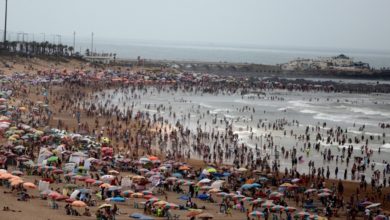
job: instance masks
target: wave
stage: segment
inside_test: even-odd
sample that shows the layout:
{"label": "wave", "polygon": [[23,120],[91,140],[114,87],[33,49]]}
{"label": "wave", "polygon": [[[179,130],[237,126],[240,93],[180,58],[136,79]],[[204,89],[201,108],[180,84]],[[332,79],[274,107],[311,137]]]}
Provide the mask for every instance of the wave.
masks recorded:
{"label": "wave", "polygon": [[381,148],[390,149],[390,143],[385,143],[387,144],[382,145]]}
{"label": "wave", "polygon": [[360,108],[356,107],[352,107],[350,108],[349,109],[349,110],[355,113],[361,113],[365,115],[378,115],[386,117],[390,117],[390,113],[388,112],[379,111],[368,108]]}
{"label": "wave", "polygon": [[313,107],[305,101],[301,100],[290,100],[292,101],[288,101],[288,103],[295,107],[299,107],[308,108]]}
{"label": "wave", "polygon": [[334,115],[323,113],[319,113],[313,117],[314,119],[325,120],[337,122],[341,122],[341,121],[353,123],[351,121],[351,117],[348,115]]}
{"label": "wave", "polygon": [[321,114],[321,113],[316,111],[307,109],[304,109],[300,111],[301,113],[312,114]]}

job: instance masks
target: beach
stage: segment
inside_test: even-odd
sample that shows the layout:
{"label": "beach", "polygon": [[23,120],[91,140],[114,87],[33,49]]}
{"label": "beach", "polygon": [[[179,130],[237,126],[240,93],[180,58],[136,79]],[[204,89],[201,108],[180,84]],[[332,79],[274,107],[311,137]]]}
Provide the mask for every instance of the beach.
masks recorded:
{"label": "beach", "polygon": [[[320,89],[312,92],[274,88],[248,89],[244,82],[240,85],[218,83],[218,87],[213,87],[214,78],[201,79],[201,83],[188,82],[166,73],[156,74],[140,69],[124,69],[120,67],[95,67],[86,63],[73,61],[56,65],[50,62],[28,60],[24,62],[15,62],[12,68],[1,68],[9,77],[17,72],[29,75],[20,77],[21,81],[12,83],[13,93],[8,105],[25,106],[28,113],[22,113],[17,119],[41,130],[48,126],[73,133],[91,136],[100,142],[107,137],[115,156],[104,161],[114,164],[111,168],[117,168],[114,162],[121,158],[137,161],[141,158],[155,155],[162,161],[170,160],[186,163],[191,166],[191,174],[211,166],[249,180],[256,170],[265,175],[278,174],[277,183],[282,184],[282,179],[292,179],[298,177],[309,181],[301,186],[309,187],[309,183],[326,181],[324,188],[336,188],[339,179],[343,180],[344,190],[341,197],[346,204],[351,198],[380,201],[384,210],[390,207],[384,196],[389,192],[387,186],[387,160],[390,141],[387,128],[390,102],[386,94],[358,94],[343,92],[335,93]],[[46,200],[32,199],[25,204],[15,199],[15,195],[4,194],[0,206],[8,206],[23,212],[4,212],[6,218],[34,216],[36,220],[48,215],[47,219],[75,219],[86,218],[66,215],[63,209],[65,203],[60,203],[60,210],[49,209]],[[197,204],[206,207],[206,211],[213,214],[215,219],[246,219],[246,213],[235,209],[233,217],[219,212],[219,205],[194,199]],[[117,206],[122,213],[115,219],[129,219],[128,215],[139,210],[131,208],[132,198]],[[180,204],[177,193],[167,191],[169,202]],[[361,181],[370,183],[375,179],[373,190],[369,186],[365,192],[359,185]],[[345,219],[347,215],[344,206],[339,215],[331,219]],[[33,182],[41,177],[27,175],[22,179]],[[229,180],[229,185],[237,190],[244,182],[235,183]],[[120,171],[120,177],[134,175],[134,172]],[[186,220],[186,211],[172,210]],[[3,136],[0,143],[4,146],[10,141]],[[291,206],[300,206],[290,198],[287,203]],[[52,184],[52,188],[63,188],[64,184]],[[331,175],[323,174],[327,166]],[[270,184],[271,189],[276,190],[278,185]],[[99,160],[103,160],[103,155],[98,150]],[[31,194],[39,197],[39,192],[35,190]],[[203,179],[189,179],[195,183]],[[96,211],[96,207],[91,207],[92,214]],[[38,154],[37,148],[31,152]],[[69,145],[69,150],[76,151]],[[337,176],[334,171],[339,168]],[[98,186],[91,189],[98,190]]]}

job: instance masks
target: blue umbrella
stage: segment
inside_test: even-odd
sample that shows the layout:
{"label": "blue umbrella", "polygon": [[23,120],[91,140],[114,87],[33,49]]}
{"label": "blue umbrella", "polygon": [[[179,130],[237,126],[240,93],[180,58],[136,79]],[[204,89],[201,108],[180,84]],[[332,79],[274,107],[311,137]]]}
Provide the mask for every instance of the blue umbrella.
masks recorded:
{"label": "blue umbrella", "polygon": [[129,216],[129,217],[134,218],[138,218],[136,219],[143,217],[144,215],[140,213],[134,213]]}
{"label": "blue umbrella", "polygon": [[138,219],[142,220],[154,220],[154,218],[150,216],[142,216],[142,217]]}
{"label": "blue umbrella", "polygon": [[80,193],[87,193],[91,192],[90,189],[84,189],[86,188],[82,189],[78,189]]}
{"label": "blue umbrella", "polygon": [[223,175],[223,176],[227,177],[225,176],[230,176],[232,174],[228,172],[224,172]]}
{"label": "blue umbrella", "polygon": [[259,180],[265,182],[263,181],[268,181],[268,178],[264,177],[260,177]]}
{"label": "blue umbrella", "polygon": [[119,190],[123,187],[117,186],[112,186],[108,188],[108,191],[114,191]]}
{"label": "blue umbrella", "polygon": [[174,173],[171,175],[178,178],[182,178],[184,176],[180,173]]}
{"label": "blue umbrella", "polygon": [[209,195],[205,194],[200,194],[200,196],[199,194],[197,198],[202,199],[200,200],[205,200],[209,198]]}
{"label": "blue umbrella", "polygon": [[181,195],[183,196],[181,196],[177,198],[181,200],[188,201],[189,200],[189,196]]}
{"label": "blue umbrella", "polygon": [[110,201],[117,202],[125,202],[125,198],[121,197],[113,197],[115,198],[110,198]]}
{"label": "blue umbrella", "polygon": [[240,187],[243,189],[248,189],[253,188],[253,185],[251,184],[245,184]]}
{"label": "blue umbrella", "polygon": [[254,183],[250,185],[254,186],[252,187],[258,188],[262,187],[262,185],[258,183]]}
{"label": "blue umbrella", "polygon": [[213,176],[216,177],[223,177],[224,175],[220,173],[213,173]]}

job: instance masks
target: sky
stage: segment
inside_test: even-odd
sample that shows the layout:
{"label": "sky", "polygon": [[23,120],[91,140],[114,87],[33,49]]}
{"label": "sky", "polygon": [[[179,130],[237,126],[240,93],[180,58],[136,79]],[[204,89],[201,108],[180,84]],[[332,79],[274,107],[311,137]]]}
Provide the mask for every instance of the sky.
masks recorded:
{"label": "sky", "polygon": [[[121,40],[151,40],[177,42],[222,43],[284,47],[349,48],[383,50],[390,50],[390,0],[190,0],[58,0],[8,0],[9,7],[8,30],[15,32],[22,32],[35,33],[34,38],[44,38],[39,34],[45,32],[48,39],[53,34],[59,34],[70,37],[75,30],[78,38],[88,38],[92,31],[97,39]],[[0,0],[0,31],[4,28],[4,6],[5,0]]]}

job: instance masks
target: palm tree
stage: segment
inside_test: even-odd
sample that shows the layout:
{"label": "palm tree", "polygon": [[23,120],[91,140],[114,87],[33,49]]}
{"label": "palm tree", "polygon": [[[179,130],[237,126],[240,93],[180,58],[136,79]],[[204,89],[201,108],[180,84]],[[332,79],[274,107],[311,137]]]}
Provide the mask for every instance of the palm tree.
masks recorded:
{"label": "palm tree", "polygon": [[74,49],[73,46],[69,46],[68,48],[69,52],[70,50],[71,56],[73,56]]}

